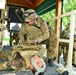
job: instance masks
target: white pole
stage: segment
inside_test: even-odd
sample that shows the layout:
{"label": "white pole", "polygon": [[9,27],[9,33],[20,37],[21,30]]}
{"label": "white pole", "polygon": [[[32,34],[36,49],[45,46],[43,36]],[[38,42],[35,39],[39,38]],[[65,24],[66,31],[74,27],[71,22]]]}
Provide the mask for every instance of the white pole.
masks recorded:
{"label": "white pole", "polygon": [[69,40],[67,39],[59,39],[59,42],[65,42],[69,43]]}
{"label": "white pole", "polygon": [[58,20],[56,19],[62,18],[67,16],[71,16],[70,15],[75,13],[76,15],[76,10],[72,11],[68,13],[63,14],[59,16],[57,16],[53,18],[47,20],[47,22],[49,22],[53,20]]}
{"label": "white pole", "polygon": [[70,37],[69,42],[70,40],[69,45],[68,58],[67,66],[69,70],[70,74],[71,75],[72,75],[72,59],[73,51],[73,47],[74,35],[74,24],[75,18],[75,14],[71,14],[70,24],[71,22],[70,27]]}

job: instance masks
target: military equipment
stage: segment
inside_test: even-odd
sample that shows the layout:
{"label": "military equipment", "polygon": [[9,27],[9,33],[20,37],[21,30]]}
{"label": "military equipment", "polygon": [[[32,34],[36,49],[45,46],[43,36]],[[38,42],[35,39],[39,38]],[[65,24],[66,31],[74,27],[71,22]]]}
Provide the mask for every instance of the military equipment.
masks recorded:
{"label": "military equipment", "polygon": [[[37,55],[43,59],[47,58],[43,56],[45,54],[46,50],[45,48],[40,45],[34,45],[22,46],[24,45],[20,46],[16,46],[16,45],[12,47],[12,50],[9,50],[0,52],[1,56],[0,54],[0,58],[4,58],[10,60],[10,62],[13,61],[11,62],[15,61],[12,59],[16,59],[20,58],[24,60],[22,63],[24,68],[27,69],[31,68],[30,67],[30,60],[29,60],[32,56]],[[4,64],[3,63],[3,65],[4,65]],[[16,66],[17,68],[17,65]]]}
{"label": "military equipment", "polygon": [[[25,43],[24,36],[25,34],[27,34],[27,40],[32,40],[33,42],[37,41],[37,43],[40,43],[48,38],[49,38],[49,32],[47,26],[46,26],[46,22],[44,20],[43,21],[41,17],[37,17],[37,19],[36,19],[36,24],[38,27],[35,26],[35,24],[33,26],[31,26],[29,24],[25,22],[23,24],[22,28],[21,28],[19,33],[20,42],[22,44],[23,43],[24,44]],[[48,35],[46,36],[46,35]],[[39,28],[38,28],[39,27]],[[22,36],[22,37],[21,36]]]}
{"label": "military equipment", "polygon": [[36,13],[35,10],[32,9],[28,9],[23,13],[25,17],[26,18],[30,15],[34,13]]}
{"label": "military equipment", "polygon": [[49,39],[48,39],[45,41],[47,50],[47,58],[49,59],[53,59],[55,55],[54,56],[54,52],[56,49],[57,42],[58,40],[56,34],[55,34],[53,29],[51,27],[49,30]]}
{"label": "military equipment", "polygon": [[24,19],[25,22],[29,22],[30,20],[30,18],[27,18],[32,14],[34,14],[33,18],[32,16],[32,21],[34,18],[34,21],[37,17],[37,15],[35,11],[36,10],[30,9],[28,9],[23,13]]}
{"label": "military equipment", "polygon": [[27,10],[24,14],[24,18],[26,18],[32,14],[37,12],[31,12],[33,11],[29,12]]}

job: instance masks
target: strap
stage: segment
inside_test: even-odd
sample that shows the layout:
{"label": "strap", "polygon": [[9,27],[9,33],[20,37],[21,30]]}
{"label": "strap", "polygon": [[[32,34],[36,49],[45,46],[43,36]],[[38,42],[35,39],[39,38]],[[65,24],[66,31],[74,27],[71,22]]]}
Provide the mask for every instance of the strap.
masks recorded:
{"label": "strap", "polygon": [[40,19],[41,21],[40,17],[37,17],[36,20],[37,24],[34,25],[36,28],[41,29],[40,26]]}
{"label": "strap", "polygon": [[42,29],[40,27],[35,24],[34,26],[39,29]]}
{"label": "strap", "polygon": [[24,60],[26,64],[26,69],[29,69],[30,67],[30,62],[29,57],[25,56],[27,57],[23,57]]}

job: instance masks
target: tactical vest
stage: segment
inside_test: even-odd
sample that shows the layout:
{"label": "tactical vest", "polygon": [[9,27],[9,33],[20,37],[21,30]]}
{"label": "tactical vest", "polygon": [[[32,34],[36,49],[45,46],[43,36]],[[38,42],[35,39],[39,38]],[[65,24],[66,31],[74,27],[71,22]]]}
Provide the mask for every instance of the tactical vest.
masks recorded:
{"label": "tactical vest", "polygon": [[23,24],[23,28],[26,28],[24,29],[26,34],[27,34],[27,39],[31,40],[37,38],[42,35],[42,33],[41,29],[40,29],[43,24],[44,26],[44,20],[43,22],[42,18],[38,17],[35,22],[35,24],[31,26],[27,23],[25,23]]}
{"label": "tactical vest", "polygon": [[[16,45],[12,47],[12,50],[8,50],[0,52],[0,58],[4,59],[5,58],[9,60],[12,60],[8,62],[12,63],[10,62],[12,61],[13,63],[13,59],[21,59],[19,58],[23,59],[23,63],[22,61],[23,67],[26,69],[24,70],[29,69],[30,69],[30,58],[31,58],[36,55],[43,59],[45,61],[47,57],[47,49],[40,45],[34,45],[26,46],[24,45],[20,46],[16,46]],[[1,66],[0,68],[0,70],[4,70],[3,69]],[[1,61],[0,66],[1,64],[2,63],[4,64],[2,66],[6,63],[4,63],[2,62]],[[6,65],[4,68],[5,69],[6,69]],[[6,60],[6,62],[7,62],[7,61]]]}
{"label": "tactical vest", "polygon": [[20,55],[24,60],[26,62],[23,64],[26,64],[26,68],[29,68],[30,66],[30,60],[29,60],[32,56],[36,55],[40,57],[44,60],[46,60],[47,54],[47,49],[40,45],[32,45],[28,46],[14,46],[11,54],[12,54],[12,57],[15,58],[19,53]]}

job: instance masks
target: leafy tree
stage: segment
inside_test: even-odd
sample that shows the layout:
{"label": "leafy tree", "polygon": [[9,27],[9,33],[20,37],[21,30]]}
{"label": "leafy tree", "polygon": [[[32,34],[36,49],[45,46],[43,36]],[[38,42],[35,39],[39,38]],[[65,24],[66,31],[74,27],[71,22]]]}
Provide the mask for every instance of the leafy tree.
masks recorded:
{"label": "leafy tree", "polygon": [[[76,0],[64,0],[63,3],[63,7],[62,14],[70,12],[74,10],[76,10]],[[47,12],[47,13],[42,15],[42,16],[45,20],[49,20],[47,19],[51,18],[55,17],[56,12],[55,14],[55,11],[57,10],[53,9],[52,11]],[[69,21],[70,23],[70,16],[62,18],[62,24],[65,28],[67,25]],[[51,27],[54,27],[54,22],[55,21],[49,23],[53,26]]]}
{"label": "leafy tree", "polygon": [[[46,20],[49,20],[47,19],[55,17],[55,9],[53,9],[53,10],[46,13],[41,16],[43,18]],[[54,26],[54,21],[51,21],[50,23],[53,28]]]}

